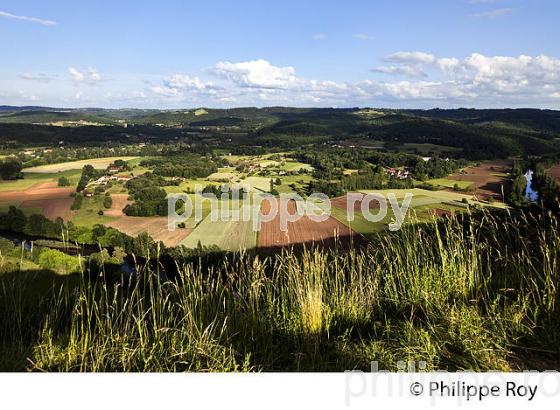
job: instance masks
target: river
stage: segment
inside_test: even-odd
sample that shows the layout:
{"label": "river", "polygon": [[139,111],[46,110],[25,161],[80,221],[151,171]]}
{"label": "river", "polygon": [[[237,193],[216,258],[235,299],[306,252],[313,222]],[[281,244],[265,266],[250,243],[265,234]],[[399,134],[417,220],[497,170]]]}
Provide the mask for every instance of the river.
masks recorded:
{"label": "river", "polygon": [[538,192],[533,189],[532,184],[532,180],[534,172],[533,170],[528,170],[524,175],[526,179],[527,183],[525,194],[525,197],[528,201],[532,202],[536,202],[538,199]]}

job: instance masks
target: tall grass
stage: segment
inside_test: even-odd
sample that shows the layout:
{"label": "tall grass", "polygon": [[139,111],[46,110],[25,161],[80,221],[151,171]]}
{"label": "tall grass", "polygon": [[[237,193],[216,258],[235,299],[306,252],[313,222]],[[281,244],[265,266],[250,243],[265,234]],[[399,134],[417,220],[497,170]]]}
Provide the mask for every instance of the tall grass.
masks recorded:
{"label": "tall grass", "polygon": [[[42,371],[335,371],[350,369],[369,369],[371,361],[378,360],[380,368],[395,370],[399,360],[425,360],[429,369],[510,370],[534,365],[557,366],[560,355],[559,283],[560,233],[557,219],[549,214],[508,216],[487,214],[463,221],[452,218],[436,223],[411,226],[397,233],[381,235],[366,250],[308,250],[299,255],[287,252],[273,257],[243,255],[216,266],[180,265],[177,279],[165,282],[146,266],[131,280],[108,281],[103,277],[92,280],[83,275],[77,285],[57,287],[52,294],[40,298],[27,296],[21,278],[1,281],[0,294],[0,365],[5,369],[15,368]],[[14,351],[26,359],[13,364]]]}

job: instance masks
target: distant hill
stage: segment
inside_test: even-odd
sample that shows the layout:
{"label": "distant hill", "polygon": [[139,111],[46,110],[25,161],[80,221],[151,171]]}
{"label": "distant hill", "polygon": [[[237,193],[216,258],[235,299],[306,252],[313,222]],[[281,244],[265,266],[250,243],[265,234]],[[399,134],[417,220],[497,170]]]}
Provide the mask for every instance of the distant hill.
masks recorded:
{"label": "distant hill", "polygon": [[432,144],[460,148],[463,156],[470,158],[490,158],[517,155],[538,155],[560,151],[560,111],[531,109],[491,109],[485,110],[465,109],[401,110],[346,108],[299,108],[283,107],[215,109],[206,108],[174,110],[112,109],[93,108],[81,109],[60,109],[44,107],[20,107],[0,106],[0,142],[15,141],[19,144],[50,143],[61,140],[71,143],[114,141],[126,142],[146,140],[159,141],[188,138],[200,141],[227,141],[231,144],[294,147],[304,144],[357,139],[383,142],[396,146],[403,143]]}

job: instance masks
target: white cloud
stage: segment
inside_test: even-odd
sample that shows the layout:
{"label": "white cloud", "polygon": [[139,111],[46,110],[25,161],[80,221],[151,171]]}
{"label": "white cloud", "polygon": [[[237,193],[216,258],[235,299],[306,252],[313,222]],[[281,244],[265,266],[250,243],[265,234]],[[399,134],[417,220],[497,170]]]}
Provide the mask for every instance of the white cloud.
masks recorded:
{"label": "white cloud", "polygon": [[87,82],[91,84],[96,82],[101,81],[102,77],[96,69],[90,67],[83,71],[78,70],[74,67],[68,67],[68,71],[70,75],[75,82]]}
{"label": "white cloud", "polygon": [[211,87],[213,83],[206,83],[202,81],[197,77],[191,77],[187,75],[177,74],[173,74],[165,80],[165,85],[171,88],[188,89],[204,90],[203,89]]}
{"label": "white cloud", "polygon": [[0,17],[25,21],[39,24],[47,26],[53,26],[57,24],[55,21],[40,19],[40,18],[18,15],[16,15],[2,11],[0,11]]}
{"label": "white cloud", "polygon": [[402,51],[400,52],[394,53],[386,57],[384,61],[388,62],[401,63],[426,64],[433,63],[436,59],[434,55],[428,53],[416,51],[412,52],[406,51]]}
{"label": "white cloud", "polygon": [[353,35],[353,38],[364,41],[371,40],[372,40],[375,38],[367,34],[363,33],[358,33]]}
{"label": "white cloud", "polygon": [[160,96],[170,100],[177,100],[179,101],[184,99],[184,92],[176,88],[172,88],[163,86],[155,86],[151,87],[151,89],[154,93],[159,95]]}
{"label": "white cloud", "polygon": [[[24,74],[0,78],[0,88],[7,95],[0,98],[2,102],[16,102],[27,103],[36,97],[41,105],[53,100],[60,105],[110,105],[154,107],[217,106],[283,105],[288,106],[345,106],[452,107],[461,106],[486,107],[495,106],[560,108],[560,59],[552,56],[487,56],[476,52],[464,57],[440,56],[421,51],[395,52],[383,60],[392,62],[371,69],[371,78],[354,82],[336,81],[298,76],[294,67],[277,65],[263,59],[237,62],[218,62],[208,71],[195,75],[191,73],[175,73],[165,76],[124,77],[104,79],[96,69],[69,67],[67,78],[50,74]],[[74,87],[80,84],[97,84],[97,87]],[[388,77],[388,75],[403,75],[404,79]],[[26,91],[25,96],[17,91]],[[49,76],[54,80],[47,83]]]}
{"label": "white cloud", "polygon": [[412,77],[426,77],[427,75],[419,66],[415,65],[404,65],[400,66],[381,66],[373,68],[369,71],[393,75],[400,75]]}
{"label": "white cloud", "polygon": [[[403,56],[400,61],[409,61],[414,60],[418,62],[414,69],[419,69],[426,67],[436,71],[431,81],[384,83],[380,84],[382,94],[400,99],[416,99],[420,100],[441,99],[467,101],[500,101],[503,105],[524,102],[525,106],[537,101],[544,102],[548,98],[554,98],[555,93],[560,92],[560,59],[542,55],[536,57],[521,55],[516,57],[500,56],[485,56],[476,52],[461,60],[453,57],[440,58],[430,55],[430,58],[404,58],[410,57],[411,53],[397,53],[388,57],[392,58],[396,55]],[[378,72],[405,73],[411,70],[410,66],[404,64],[396,67],[388,67],[372,70]],[[421,53],[416,52],[411,55],[418,57]],[[422,59],[425,63],[419,63]]]}
{"label": "white cloud", "polygon": [[75,68],[74,67],[70,67],[69,66],[68,71],[73,79],[76,81],[83,81],[85,77],[84,74]]}
{"label": "white cloud", "polygon": [[167,100],[176,101],[184,100],[188,95],[195,99],[199,96],[204,95],[210,95],[215,94],[218,87],[211,82],[206,82],[201,80],[197,77],[192,77],[188,75],[180,74],[175,73],[169,76],[163,80],[163,85],[151,86],[151,91]]}
{"label": "white cloud", "polygon": [[43,73],[39,73],[35,74],[31,73],[24,73],[19,76],[19,77],[24,80],[33,81],[41,83],[48,83],[53,80],[53,76]]}
{"label": "white cloud", "polygon": [[420,107],[425,106],[489,105],[514,106],[557,105],[560,94],[560,60],[549,56],[519,56],[515,57],[487,56],[476,53],[461,59],[454,57],[438,57],[427,52],[416,51],[395,53],[384,59],[394,64],[372,68],[371,72],[393,75],[404,75],[413,79],[405,81],[366,80],[355,82],[341,82],[298,77],[294,68],[276,66],[265,60],[257,60],[242,62],[218,62],[211,72],[220,80],[217,85],[194,76],[175,74],[164,79],[161,84],[151,87],[152,92],[165,100],[176,104],[199,101],[207,105],[259,105],[328,106],[379,105]]}
{"label": "white cloud", "polygon": [[99,81],[101,80],[101,76],[98,72],[98,71],[92,68],[88,68],[87,71],[87,78],[92,81]]}
{"label": "white cloud", "polygon": [[327,35],[324,33],[317,33],[312,36],[313,41],[314,40],[323,40],[327,38]]}
{"label": "white cloud", "polygon": [[479,18],[487,18],[491,19],[495,18],[509,14],[513,12],[513,8],[499,8],[501,9],[497,9],[485,12],[480,13],[472,14],[472,17]]}
{"label": "white cloud", "polygon": [[295,71],[293,67],[280,67],[274,66],[267,61],[263,59],[236,63],[226,62],[218,62],[214,68],[214,73],[221,77],[232,81],[238,85],[245,87],[266,88],[283,88],[296,85]]}

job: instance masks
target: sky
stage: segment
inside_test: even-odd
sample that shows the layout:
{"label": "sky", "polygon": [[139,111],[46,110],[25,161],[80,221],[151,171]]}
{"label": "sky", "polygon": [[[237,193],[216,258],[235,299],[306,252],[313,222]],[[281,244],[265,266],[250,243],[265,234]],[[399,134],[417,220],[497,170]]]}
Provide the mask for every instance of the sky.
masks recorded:
{"label": "sky", "polygon": [[528,107],[560,109],[560,0],[443,0],[247,1],[112,0],[82,1],[51,0],[47,1],[0,0],[0,105],[37,105],[57,107],[156,108],[230,107],[249,106],[440,108],[470,107],[479,108]]}

